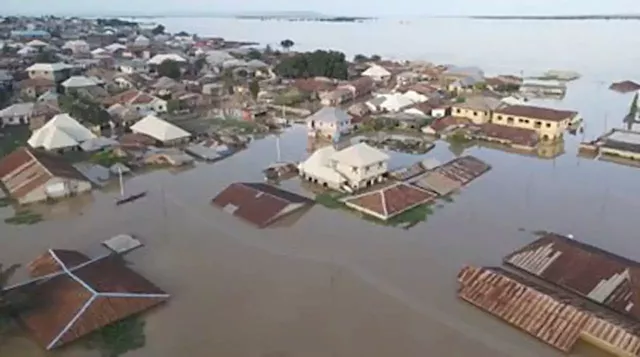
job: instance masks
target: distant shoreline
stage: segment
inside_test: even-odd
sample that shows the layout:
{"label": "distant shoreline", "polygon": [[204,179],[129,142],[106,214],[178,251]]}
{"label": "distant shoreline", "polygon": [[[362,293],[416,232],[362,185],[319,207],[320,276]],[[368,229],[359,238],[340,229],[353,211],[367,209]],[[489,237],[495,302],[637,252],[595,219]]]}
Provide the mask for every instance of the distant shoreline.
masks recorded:
{"label": "distant shoreline", "polygon": [[475,19],[504,20],[640,20],[640,15],[575,15],[555,16],[551,15],[549,16],[471,16],[466,18]]}
{"label": "distant shoreline", "polygon": [[327,17],[298,17],[276,16],[269,16],[242,15],[233,17],[236,19],[247,20],[254,20],[269,21],[273,20],[284,21],[290,21],[294,22],[301,21],[326,22],[360,22],[372,20],[376,18],[370,17],[349,17],[345,16]]}

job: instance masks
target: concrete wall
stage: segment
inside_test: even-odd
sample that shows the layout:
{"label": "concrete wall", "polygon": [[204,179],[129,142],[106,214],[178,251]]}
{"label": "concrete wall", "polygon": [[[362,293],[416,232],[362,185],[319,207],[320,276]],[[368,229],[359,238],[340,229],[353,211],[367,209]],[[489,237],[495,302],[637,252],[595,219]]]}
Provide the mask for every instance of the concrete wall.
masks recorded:
{"label": "concrete wall", "polygon": [[503,125],[512,127],[528,129],[536,131],[542,140],[554,140],[562,138],[564,132],[572,120],[570,119],[559,121],[542,120],[537,118],[533,118],[513,116],[509,116],[501,114],[493,114],[491,121],[496,124]]}
{"label": "concrete wall", "polygon": [[92,187],[91,183],[87,181],[63,178],[58,177],[54,177],[44,184],[31,191],[30,193],[18,199],[18,204],[25,204],[39,202],[47,200],[49,196],[46,189],[48,185],[54,185],[62,182],[65,186],[65,191],[63,197],[91,191]]}
{"label": "concrete wall", "polygon": [[337,162],[335,166],[336,170],[338,171],[349,180],[349,185],[356,189],[365,187],[382,181],[382,175],[388,171],[388,165],[387,160],[364,167],[354,167]]}
{"label": "concrete wall", "polygon": [[484,111],[469,109],[453,105],[452,110],[452,114],[453,116],[466,118],[470,120],[475,124],[483,124],[489,122],[491,119],[492,112],[488,111]]}

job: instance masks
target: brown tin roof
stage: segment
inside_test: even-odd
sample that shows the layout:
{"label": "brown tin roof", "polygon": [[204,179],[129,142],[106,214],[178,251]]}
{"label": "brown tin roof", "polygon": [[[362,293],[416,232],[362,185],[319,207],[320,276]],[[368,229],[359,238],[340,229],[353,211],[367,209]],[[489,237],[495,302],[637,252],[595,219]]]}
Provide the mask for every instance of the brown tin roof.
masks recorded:
{"label": "brown tin roof", "polygon": [[624,93],[628,93],[640,90],[640,84],[637,83],[633,81],[627,80],[624,81],[612,83],[609,87],[609,89],[617,92]]}
{"label": "brown tin roof", "polygon": [[486,123],[478,126],[479,131],[475,134],[489,138],[494,138],[508,141],[514,144],[530,147],[537,145],[538,139],[537,133],[533,130],[522,128],[512,127],[490,123]]}
{"label": "brown tin roof", "polygon": [[128,268],[118,255],[107,255],[92,260],[77,251],[51,250],[46,254],[42,255],[29,265],[34,280],[11,288],[13,290],[23,291],[38,298],[36,306],[20,314],[19,318],[32,334],[37,341],[47,349],[56,348],[76,340],[108,325],[146,310],[167,300],[169,295],[144,278]]}
{"label": "brown tin roof", "polygon": [[13,198],[22,198],[54,177],[58,177],[79,180],[88,181],[88,179],[62,158],[52,154],[22,147],[13,152],[0,160],[0,179]]}
{"label": "brown tin roof", "polygon": [[245,183],[237,182],[230,185],[221,192],[212,200],[212,204],[217,206],[230,213],[260,228],[266,227],[282,217],[311,205],[313,201],[303,196],[263,183]]}
{"label": "brown tin roof", "polygon": [[490,165],[479,159],[473,156],[463,156],[454,159],[434,169],[434,171],[444,175],[451,179],[459,182],[463,186],[468,184],[491,169]]}
{"label": "brown tin roof", "polygon": [[575,292],[593,301],[606,306],[620,313],[640,319],[640,285],[638,279],[640,275],[640,267],[639,263],[567,237],[555,234],[548,234],[528,245],[506,256],[503,261],[507,266],[514,267],[571,291]]}
{"label": "brown tin roof", "polygon": [[524,105],[511,105],[513,106],[508,106],[495,110],[495,114],[508,115],[550,121],[560,121],[572,118],[578,114],[576,111],[558,110],[550,108]]}
{"label": "brown tin roof", "polygon": [[378,190],[350,197],[344,200],[345,204],[354,208],[358,208],[372,212],[386,220],[404,212],[414,207],[433,201],[438,196],[435,192],[417,188],[405,183],[398,183],[393,185],[382,188]]}
{"label": "brown tin roof", "polygon": [[565,352],[570,352],[579,338],[587,336],[609,346],[621,355],[637,356],[640,352],[639,324],[615,313],[602,309],[568,292],[557,291],[498,268],[464,267],[458,275],[459,288],[458,297],[524,331],[549,345]]}

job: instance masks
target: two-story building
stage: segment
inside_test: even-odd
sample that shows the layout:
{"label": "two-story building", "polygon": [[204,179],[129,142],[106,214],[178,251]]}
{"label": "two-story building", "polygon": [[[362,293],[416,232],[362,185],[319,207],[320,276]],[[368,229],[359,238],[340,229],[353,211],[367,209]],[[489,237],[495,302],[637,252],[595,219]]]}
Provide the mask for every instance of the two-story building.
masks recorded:
{"label": "two-story building", "polygon": [[467,98],[463,101],[452,105],[452,110],[451,112],[453,116],[469,119],[475,124],[483,124],[489,122],[491,119],[494,111],[504,104],[498,99],[490,97],[480,96],[473,96]]}
{"label": "two-story building", "polygon": [[384,180],[384,176],[388,171],[389,155],[364,143],[360,143],[340,150],[330,146],[318,149],[305,161],[299,165],[299,172],[302,178],[314,183],[337,190],[347,191],[349,192],[368,187]]}
{"label": "two-story building", "polygon": [[351,116],[345,111],[339,108],[333,107],[324,107],[305,119],[306,120],[309,136],[326,138],[328,139],[335,140],[341,136],[350,132],[351,128]]}
{"label": "two-story building", "polygon": [[580,120],[578,113],[574,111],[558,110],[550,108],[522,105],[513,105],[496,109],[493,113],[491,121],[496,124],[514,127],[535,130],[542,140],[552,140],[561,139],[565,130],[572,124]]}
{"label": "two-story building", "polygon": [[44,79],[49,80],[55,82],[60,82],[70,77],[72,66],[61,62],[56,63],[38,63],[34,64],[26,69],[26,70],[30,79]]}

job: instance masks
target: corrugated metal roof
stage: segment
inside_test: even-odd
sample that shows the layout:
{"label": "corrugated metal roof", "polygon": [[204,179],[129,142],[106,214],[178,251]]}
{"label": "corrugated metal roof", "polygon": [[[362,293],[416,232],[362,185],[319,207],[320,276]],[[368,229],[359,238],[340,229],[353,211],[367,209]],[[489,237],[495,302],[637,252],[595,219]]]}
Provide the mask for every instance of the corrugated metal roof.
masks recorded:
{"label": "corrugated metal roof", "polygon": [[548,234],[528,245],[508,255],[504,259],[505,264],[539,277],[544,280],[579,294],[597,303],[605,305],[621,313],[640,319],[640,286],[636,280],[640,271],[640,264],[636,262],[567,237],[555,234]]}
{"label": "corrugated metal roof", "polygon": [[609,313],[604,310],[599,312],[588,308],[585,301],[568,293],[556,292],[524,280],[499,268],[488,268],[466,267],[459,273],[458,279],[460,286],[458,297],[524,331],[544,342],[564,352],[569,352],[579,338],[594,339],[609,346],[621,355],[636,356],[640,353],[640,338],[638,334],[638,324],[614,313]]}

